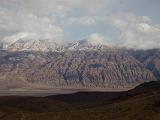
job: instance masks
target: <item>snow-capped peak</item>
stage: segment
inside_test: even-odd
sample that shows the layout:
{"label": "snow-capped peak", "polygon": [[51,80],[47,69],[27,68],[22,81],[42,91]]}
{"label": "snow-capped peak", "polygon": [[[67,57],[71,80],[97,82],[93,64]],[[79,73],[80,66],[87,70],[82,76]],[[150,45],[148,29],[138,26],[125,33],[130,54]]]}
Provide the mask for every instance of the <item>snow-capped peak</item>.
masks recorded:
{"label": "snow-capped peak", "polygon": [[81,40],[79,41],[78,41],[74,43],[70,43],[67,48],[69,50],[95,50],[102,49],[108,47],[110,47],[106,44],[102,44],[101,42],[97,41],[91,41],[93,42],[86,40]]}
{"label": "snow-capped peak", "polygon": [[20,40],[16,40],[14,43],[12,40],[12,43],[2,43],[2,48],[9,50],[18,51],[41,51],[45,52],[52,51],[58,51],[56,52],[62,51],[64,50],[63,46],[55,42],[54,41],[56,40],[46,39],[38,40],[40,39],[27,39],[29,40],[23,39],[18,39]]}
{"label": "snow-capped peak", "polygon": [[98,34],[93,34],[91,35],[86,39],[78,41],[74,43],[70,43],[67,48],[69,49],[67,50],[97,50],[101,49],[101,50],[105,48],[110,46],[110,44],[109,44],[105,41],[104,37]]}

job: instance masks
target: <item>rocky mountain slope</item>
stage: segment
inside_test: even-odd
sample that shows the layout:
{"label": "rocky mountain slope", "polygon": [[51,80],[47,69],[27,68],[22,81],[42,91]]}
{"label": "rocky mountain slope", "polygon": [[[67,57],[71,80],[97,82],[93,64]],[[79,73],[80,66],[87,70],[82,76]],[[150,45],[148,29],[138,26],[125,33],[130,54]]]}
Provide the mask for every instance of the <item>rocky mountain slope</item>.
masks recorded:
{"label": "rocky mountain slope", "polygon": [[151,50],[133,50],[129,51],[130,54],[143,64],[144,64],[145,67],[151,71],[158,80],[160,80],[160,49],[153,49]]}
{"label": "rocky mountain slope", "polygon": [[[159,79],[159,73],[156,72],[159,70],[159,57],[157,57],[158,52],[154,52],[155,54],[154,56],[150,56],[151,53],[146,52],[146,57],[143,53],[136,51],[130,51],[126,49],[113,47],[106,44],[104,45],[99,41],[91,41],[87,40],[79,41],[75,43],[71,44],[66,47],[61,47],[57,44],[52,42],[49,40],[44,42],[40,40],[32,40],[28,41],[18,40],[8,47],[0,51],[0,89],[9,89],[14,90],[29,89],[41,89],[64,88],[80,89],[83,88],[100,88],[107,89],[105,88],[122,90],[123,88],[128,89],[145,82],[152,81]],[[157,66],[155,67],[149,67],[151,66]]]}

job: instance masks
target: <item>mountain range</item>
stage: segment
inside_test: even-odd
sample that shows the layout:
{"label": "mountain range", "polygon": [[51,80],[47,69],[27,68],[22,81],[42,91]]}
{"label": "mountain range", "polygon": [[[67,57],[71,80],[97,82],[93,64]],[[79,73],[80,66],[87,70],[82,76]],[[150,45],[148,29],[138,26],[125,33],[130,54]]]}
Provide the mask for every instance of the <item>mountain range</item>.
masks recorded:
{"label": "mountain range", "polygon": [[0,85],[1,83],[0,89],[5,90],[16,90],[51,89],[55,88],[82,89],[111,89],[117,90],[130,89],[142,83],[152,81],[160,80],[160,49],[144,50],[134,50],[112,46],[103,42],[99,40],[83,40],[72,43],[65,46],[58,44],[52,40],[24,40],[20,39],[15,41],[9,42],[1,42],[0,47]]}

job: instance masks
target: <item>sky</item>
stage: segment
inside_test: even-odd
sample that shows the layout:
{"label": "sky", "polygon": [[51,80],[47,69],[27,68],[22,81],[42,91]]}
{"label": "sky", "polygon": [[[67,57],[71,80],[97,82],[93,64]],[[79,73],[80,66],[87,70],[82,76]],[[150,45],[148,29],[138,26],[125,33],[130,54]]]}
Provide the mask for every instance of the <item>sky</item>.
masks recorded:
{"label": "sky", "polygon": [[160,48],[160,0],[0,0],[0,41],[5,41],[23,39],[53,39],[55,42],[64,44],[84,39],[90,38],[97,39],[99,42],[102,38],[106,43],[113,45],[130,48],[145,49]]}

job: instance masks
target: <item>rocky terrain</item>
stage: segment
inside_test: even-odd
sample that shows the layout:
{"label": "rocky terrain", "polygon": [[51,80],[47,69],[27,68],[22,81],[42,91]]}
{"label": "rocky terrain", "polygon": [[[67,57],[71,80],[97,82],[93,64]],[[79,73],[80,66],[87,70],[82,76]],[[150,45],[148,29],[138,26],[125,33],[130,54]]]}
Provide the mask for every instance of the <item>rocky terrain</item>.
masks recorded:
{"label": "rocky terrain", "polygon": [[51,42],[45,41],[37,41],[31,40],[24,43],[21,39],[9,45],[8,48],[1,47],[0,56],[0,89],[6,90],[41,89],[64,88],[70,88],[74,89],[83,88],[105,88],[122,89],[126,88],[130,89],[140,84],[145,82],[158,80],[160,77],[160,54],[159,50],[153,50],[139,51],[129,50],[122,48],[113,47],[106,44],[104,46],[101,42],[91,41],[80,41],[71,44],[66,47],[58,47],[61,45],[56,45],[55,43],[51,44]]}
{"label": "rocky terrain", "polygon": [[160,49],[152,49],[150,50],[131,50],[129,53],[139,61],[143,64],[144,64],[146,68],[150,70],[159,81],[160,79]]}

